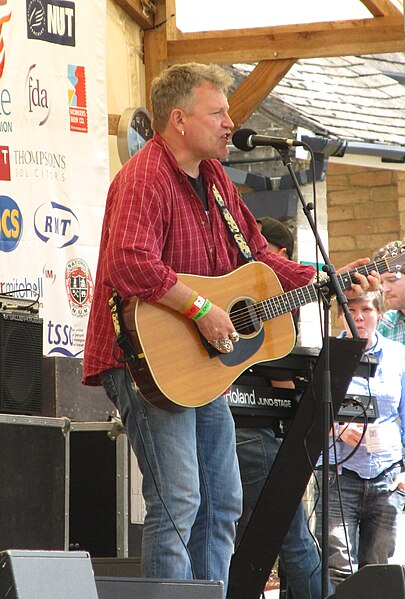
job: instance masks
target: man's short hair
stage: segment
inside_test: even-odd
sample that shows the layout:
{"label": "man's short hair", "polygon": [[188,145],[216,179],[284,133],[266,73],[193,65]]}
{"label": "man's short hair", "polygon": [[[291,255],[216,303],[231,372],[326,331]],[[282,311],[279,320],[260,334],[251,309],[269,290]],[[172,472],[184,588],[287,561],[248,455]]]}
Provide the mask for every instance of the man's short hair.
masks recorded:
{"label": "man's short hair", "polygon": [[292,233],[285,224],[278,220],[267,216],[256,218],[256,221],[262,225],[261,232],[268,242],[280,248],[286,248],[287,254],[290,259],[292,259],[294,248],[294,238]]}
{"label": "man's short hair", "polygon": [[173,65],[163,71],[152,81],[151,90],[152,125],[154,130],[160,132],[164,130],[167,124],[171,111],[175,108],[180,108],[183,110],[191,110],[194,99],[193,94],[194,89],[199,86],[204,82],[208,82],[215,88],[227,95],[229,87],[232,82],[232,77],[221,66],[214,64],[203,64],[191,62],[193,63],[177,64]]}
{"label": "man's short hair", "polygon": [[[354,298],[348,299],[347,304],[349,308],[351,304],[357,303],[361,301],[371,301],[374,307],[378,314],[384,314],[384,304],[382,290],[378,289],[379,290],[366,292],[360,296]],[[343,316],[343,311],[342,307],[339,303],[337,310],[338,312],[338,316]]]}

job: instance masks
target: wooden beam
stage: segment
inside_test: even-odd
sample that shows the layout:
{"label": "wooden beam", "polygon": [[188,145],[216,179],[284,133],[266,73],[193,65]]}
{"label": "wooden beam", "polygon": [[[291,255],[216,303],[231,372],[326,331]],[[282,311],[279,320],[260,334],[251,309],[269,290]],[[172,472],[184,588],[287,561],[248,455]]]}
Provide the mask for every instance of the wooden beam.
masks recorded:
{"label": "wooden beam", "polygon": [[403,5],[402,0],[360,0],[364,5],[370,12],[370,13],[376,17],[387,16],[403,16]]}
{"label": "wooden beam", "polygon": [[[231,30],[188,33],[181,32],[176,26],[176,0],[115,0],[135,21],[144,31],[146,106],[150,110],[149,92],[152,80],[165,68],[171,64],[191,61],[222,64],[230,64],[236,62],[259,63],[256,67],[230,98],[230,115],[236,127],[240,126],[254,111],[289,70],[296,60],[303,58],[368,54],[404,51],[403,0],[360,0],[374,17],[366,19]],[[110,132],[116,131],[116,118],[110,119]],[[153,14],[148,13],[148,8],[153,7]]]}
{"label": "wooden beam", "polygon": [[135,22],[138,26],[145,30],[153,28],[154,24],[155,10],[152,2],[141,0],[115,0],[115,3],[123,9]]}
{"label": "wooden beam", "polygon": [[255,68],[244,80],[229,98],[229,113],[236,129],[240,127],[262,103],[272,90],[292,67],[295,61],[290,59],[285,60],[265,61],[259,62]]}
{"label": "wooden beam", "polygon": [[376,18],[271,27],[191,33],[183,33],[175,40],[168,40],[167,44],[168,64],[196,61],[206,63],[230,64],[237,62],[253,63],[264,60],[310,58],[318,57],[384,53],[405,51],[403,17],[390,16]]}
{"label": "wooden beam", "polygon": [[118,127],[119,122],[121,115],[112,114],[108,114],[108,135],[117,135]]}
{"label": "wooden beam", "polygon": [[168,38],[173,36],[173,17],[172,13],[174,0],[156,0],[157,12],[155,18],[156,26],[152,29],[144,32],[144,52],[145,74],[146,106],[150,111],[150,89],[152,80],[162,72],[168,65],[168,56],[167,52],[168,44]]}

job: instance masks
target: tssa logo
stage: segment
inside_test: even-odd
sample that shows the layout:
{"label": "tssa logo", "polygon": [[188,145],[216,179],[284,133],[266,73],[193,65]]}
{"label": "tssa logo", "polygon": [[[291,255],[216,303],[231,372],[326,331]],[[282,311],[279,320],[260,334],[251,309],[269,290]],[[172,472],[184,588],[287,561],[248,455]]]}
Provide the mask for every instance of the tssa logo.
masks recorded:
{"label": "tssa logo", "polygon": [[69,324],[64,324],[56,322],[48,321],[46,328],[44,327],[45,336],[43,337],[51,348],[48,354],[50,356],[56,354],[68,357],[76,357],[83,352],[83,345],[84,333],[82,328],[76,329]]}
{"label": "tssa logo", "polygon": [[61,45],[71,46],[75,46],[75,2],[60,0],[26,0],[27,22],[27,35],[29,39],[35,39]]}
{"label": "tssa logo", "polygon": [[13,251],[18,245],[22,235],[23,225],[23,220],[21,212],[18,206],[14,200],[8,196],[0,195],[0,251],[9,252]]}
{"label": "tssa logo", "polygon": [[61,204],[53,202],[45,203],[38,207],[34,215],[34,227],[36,235],[45,243],[52,240],[56,248],[64,248],[77,242],[79,235],[79,222],[73,211],[69,208]]}

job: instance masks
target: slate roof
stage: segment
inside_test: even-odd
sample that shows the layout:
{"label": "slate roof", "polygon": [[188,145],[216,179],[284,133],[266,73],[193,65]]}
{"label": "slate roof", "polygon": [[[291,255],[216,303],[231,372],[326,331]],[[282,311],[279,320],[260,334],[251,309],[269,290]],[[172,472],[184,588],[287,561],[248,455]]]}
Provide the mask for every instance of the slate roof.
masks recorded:
{"label": "slate roof", "polygon": [[[394,78],[382,73],[387,71],[392,74],[405,75],[405,58],[403,54],[386,54],[388,55],[350,56],[307,59],[297,61],[271,93],[262,105],[261,109],[288,123],[308,128],[315,134],[337,139],[405,146],[405,87]],[[234,65],[233,69],[237,79],[245,76],[252,69],[252,65]]]}

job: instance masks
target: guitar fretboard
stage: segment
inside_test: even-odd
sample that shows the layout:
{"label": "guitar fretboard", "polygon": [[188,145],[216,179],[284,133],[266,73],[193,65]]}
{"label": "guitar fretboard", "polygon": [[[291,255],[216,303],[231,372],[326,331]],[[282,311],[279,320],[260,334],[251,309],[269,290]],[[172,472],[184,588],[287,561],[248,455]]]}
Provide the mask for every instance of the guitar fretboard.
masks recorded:
{"label": "guitar fretboard", "polygon": [[317,288],[313,284],[305,287],[295,289],[278,296],[275,296],[257,303],[255,306],[258,317],[262,320],[268,320],[289,312],[295,309],[317,300],[318,296]]}
{"label": "guitar fretboard", "polygon": [[[263,321],[271,319],[303,306],[317,300],[319,296],[319,285],[330,287],[330,281],[329,279],[317,285],[313,284],[299,288],[290,291],[258,302],[253,305],[258,318]],[[342,274],[337,274],[338,281],[342,289],[346,289],[353,283],[357,283],[356,272],[366,276],[370,275],[372,271],[376,271],[379,275],[392,271],[396,272],[402,270],[405,259],[405,252],[400,252],[397,256],[367,263],[367,264]]]}
{"label": "guitar fretboard", "polygon": [[[366,276],[370,275],[372,271],[377,271],[380,275],[394,269],[390,269],[389,262],[393,261],[394,263],[395,259],[389,260],[384,258],[383,260],[372,262],[353,270],[342,274],[337,274],[340,286],[344,289],[348,288],[351,284],[358,282],[355,276],[354,276],[356,272]],[[398,269],[401,267],[401,261],[399,262]]]}

